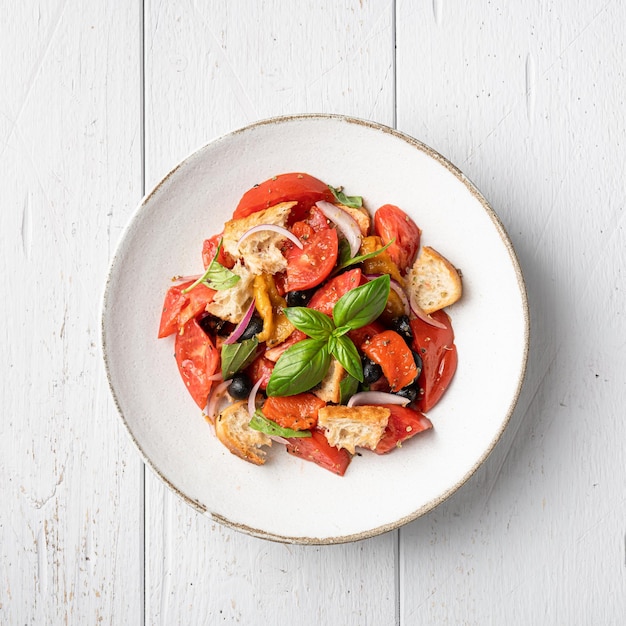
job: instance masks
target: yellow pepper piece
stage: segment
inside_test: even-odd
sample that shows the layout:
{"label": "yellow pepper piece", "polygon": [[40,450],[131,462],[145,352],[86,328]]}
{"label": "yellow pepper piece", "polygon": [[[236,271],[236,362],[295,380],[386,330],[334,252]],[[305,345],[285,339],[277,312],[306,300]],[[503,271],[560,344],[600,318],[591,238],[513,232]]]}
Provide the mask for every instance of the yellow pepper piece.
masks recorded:
{"label": "yellow pepper piece", "polygon": [[255,277],[253,285],[253,291],[255,299],[255,306],[264,323],[263,330],[257,336],[259,342],[266,342],[269,347],[283,342],[295,329],[282,310],[287,306],[285,300],[279,295],[272,275],[264,274]]}
{"label": "yellow pepper piece", "polygon": [[[363,261],[363,270],[365,274],[387,274],[404,288],[404,281],[397,266],[385,250],[374,257]],[[371,236],[363,238],[359,254],[361,255],[370,253],[383,247],[384,245],[380,237],[376,236]]]}

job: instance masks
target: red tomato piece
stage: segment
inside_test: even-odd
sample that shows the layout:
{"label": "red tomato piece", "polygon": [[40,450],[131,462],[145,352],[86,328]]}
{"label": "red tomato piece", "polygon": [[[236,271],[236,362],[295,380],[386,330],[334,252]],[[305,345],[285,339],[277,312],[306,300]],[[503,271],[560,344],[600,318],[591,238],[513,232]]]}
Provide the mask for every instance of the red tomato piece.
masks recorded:
{"label": "red tomato piece", "polygon": [[332,202],[334,198],[328,186],[323,182],[305,173],[286,173],[274,177],[253,187],[244,194],[233,214],[233,219],[242,218],[260,210],[266,209],[279,203],[287,201],[298,201],[298,215],[304,216],[310,207],[320,200]]}
{"label": "red tomato piece", "polygon": [[[219,242],[223,235],[222,233],[221,233],[203,241],[202,255],[204,267],[207,268],[215,256],[219,245]],[[230,269],[234,266],[235,260],[222,248],[216,260],[222,265]]]}
{"label": "red tomato piece", "polygon": [[338,238],[336,230],[330,228],[313,233],[307,240],[303,242],[305,248],[301,249],[295,246],[284,253],[287,260],[287,282],[289,290],[304,290],[312,288],[322,283],[328,276],[336,264],[338,252]]}
{"label": "red tomato piece", "polygon": [[326,406],[326,402],[317,397],[312,393],[306,392],[286,397],[276,396],[268,397],[263,406],[263,414],[269,419],[277,423],[282,427],[297,430],[309,430],[317,426],[318,414],[319,409]]}
{"label": "red tomato piece", "polygon": [[360,349],[362,345],[368,341],[373,337],[385,331],[385,327],[378,321],[373,321],[371,323],[357,329],[352,330],[348,332],[348,336],[352,340],[356,347]]}
{"label": "red tomato piece", "polygon": [[199,284],[186,294],[188,301],[187,305],[181,310],[178,316],[178,328],[184,326],[190,319],[194,318],[200,313],[204,311],[206,307],[214,298],[215,290],[211,289],[203,284]]}
{"label": "red tomato piece", "polygon": [[382,240],[385,245],[395,238],[395,242],[386,250],[403,275],[412,266],[419,251],[421,231],[415,223],[406,213],[396,206],[392,205],[384,205],[375,212],[374,219],[374,231]]}
{"label": "red tomato piece", "polygon": [[306,222],[316,231],[322,230],[330,228],[329,222],[325,215],[316,206],[312,206],[307,217]]}
{"label": "red tomato piece", "polygon": [[265,390],[271,376],[275,364],[271,361],[262,355],[256,357],[246,370],[252,381],[254,386],[260,379],[261,381],[260,389]]}
{"label": "red tomato piece", "polygon": [[[293,224],[291,228],[291,232],[302,241],[307,241],[314,232],[314,230],[307,222],[303,221],[298,221]],[[288,246],[293,246],[292,242],[288,242]]]}
{"label": "red tomato piece", "polygon": [[209,336],[204,332],[195,319],[191,319],[186,323],[181,332],[176,335],[175,348],[175,356],[181,376],[189,392],[196,403],[201,409],[205,408],[213,382],[208,378],[216,372],[219,360],[218,352]]}
{"label": "red tomato piece", "polygon": [[392,330],[386,330],[362,344],[361,349],[364,354],[382,368],[383,374],[389,383],[392,392],[397,391],[414,381],[418,373],[414,358],[410,348],[399,334]]}
{"label": "red tomato piece", "polygon": [[158,338],[162,338],[175,333],[178,329],[178,317],[181,310],[185,307],[189,300],[188,296],[182,293],[183,290],[193,284],[193,280],[170,287],[167,292],[164,301],[158,334]]}
{"label": "red tomato piece", "polygon": [[343,476],[352,458],[350,454],[344,449],[331,446],[328,442],[322,430],[314,429],[310,438],[294,438],[288,439],[287,452],[305,460],[311,461],[336,474]]}
{"label": "red tomato piece", "polygon": [[432,422],[422,413],[408,407],[404,407],[397,405],[382,405],[389,409],[391,412],[385,432],[374,450],[378,454],[384,454],[400,446],[402,442],[425,430],[432,428]]}
{"label": "red tomato piece", "polygon": [[438,402],[449,385],[454,375],[458,362],[458,356],[456,347],[454,343],[454,333],[450,319],[444,310],[433,312],[432,317],[445,325],[446,329],[439,329],[419,319],[415,319],[410,322],[414,337],[413,349],[420,354],[423,362],[422,373],[417,381],[421,391],[415,406],[421,411],[427,412]]}
{"label": "red tomato piece", "polygon": [[326,284],[316,291],[307,306],[311,308],[331,316],[333,311],[334,306],[340,298],[352,289],[360,285],[361,277],[361,269],[357,268],[345,272],[329,280]]}
{"label": "red tomato piece", "polygon": [[159,327],[158,338],[162,338],[172,334],[179,330],[190,319],[196,316],[205,309],[207,304],[211,302],[216,292],[202,284],[197,286],[187,294],[181,293],[187,288],[192,285],[194,281],[188,281],[172,287],[166,293]]}

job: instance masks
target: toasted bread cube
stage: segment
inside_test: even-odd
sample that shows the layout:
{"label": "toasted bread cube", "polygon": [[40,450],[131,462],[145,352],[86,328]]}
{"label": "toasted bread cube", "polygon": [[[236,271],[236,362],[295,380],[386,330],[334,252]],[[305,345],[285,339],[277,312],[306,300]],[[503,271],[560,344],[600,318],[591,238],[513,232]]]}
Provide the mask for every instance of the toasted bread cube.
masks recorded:
{"label": "toasted bread cube", "polygon": [[354,454],[356,447],[364,447],[374,450],[384,433],[391,413],[389,409],[381,406],[360,406],[350,407],[339,405],[334,406],[330,405],[320,409],[318,413],[318,426],[325,429],[325,435],[330,445],[345,449]]}
{"label": "toasted bread cube", "polygon": [[413,296],[416,302],[426,314],[430,314],[454,303],[462,296],[462,282],[458,270],[444,257],[434,249],[426,246],[421,251],[416,261],[407,276],[407,289]]}
{"label": "toasted bread cube", "polygon": [[270,437],[249,427],[250,416],[248,412],[246,400],[242,400],[227,407],[219,414],[215,422],[215,431],[218,438],[231,452],[242,459],[257,465],[263,465],[266,460],[266,452],[262,446],[272,446],[272,441]]}
{"label": "toasted bread cube", "polygon": [[313,389],[312,393],[326,402],[339,403],[341,400],[341,382],[346,375],[346,372],[342,365],[334,358],[332,358],[330,368],[318,387]]}
{"label": "toasted bread cube", "polygon": [[243,318],[249,307],[253,298],[253,283],[254,277],[248,269],[238,261],[232,269],[232,272],[240,276],[240,280],[233,286],[227,289],[216,291],[212,301],[207,305],[206,310],[213,315],[222,319],[227,320],[233,323],[238,323]]}
{"label": "toasted bread cube", "polygon": [[259,275],[264,273],[273,274],[286,269],[287,262],[281,251],[281,245],[285,237],[268,229],[252,234],[239,244],[240,237],[255,226],[266,224],[284,227],[292,207],[296,205],[296,202],[283,202],[267,209],[253,213],[247,217],[228,221],[225,225],[223,237],[223,249],[235,259],[241,258],[252,274]]}

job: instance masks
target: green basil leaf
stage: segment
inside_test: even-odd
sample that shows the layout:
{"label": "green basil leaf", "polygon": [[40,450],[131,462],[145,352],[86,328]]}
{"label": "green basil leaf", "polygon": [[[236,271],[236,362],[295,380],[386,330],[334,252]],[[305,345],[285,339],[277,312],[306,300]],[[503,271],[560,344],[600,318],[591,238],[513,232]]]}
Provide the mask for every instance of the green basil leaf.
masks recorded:
{"label": "green basil leaf", "polygon": [[202,276],[187,288],[183,290],[183,294],[187,293],[198,285],[202,283],[208,287],[217,291],[225,290],[232,287],[240,280],[239,276],[222,265],[217,261],[222,245],[222,240],[220,239],[216,252],[211,262]]}
{"label": "green basil leaf", "polygon": [[337,269],[341,269],[350,265],[352,260],[350,245],[346,238],[340,238],[338,245],[338,252]]}
{"label": "green basil leaf", "polygon": [[311,437],[311,432],[307,430],[295,430],[282,427],[275,422],[266,418],[260,410],[257,410],[248,424],[250,428],[264,433],[268,435],[272,435],[287,438],[304,438]]}
{"label": "green basil leaf", "polygon": [[240,276],[236,274],[216,261],[213,261],[205,273],[203,283],[208,287],[217,291],[225,290],[231,288],[240,280]]}
{"label": "green basil leaf", "polygon": [[345,325],[337,328],[332,332],[332,336],[335,337],[340,337],[343,335],[347,334],[352,329],[349,325]]}
{"label": "green basil leaf", "polygon": [[353,289],[344,294],[335,305],[333,311],[333,318],[337,327],[348,326],[352,329],[360,328],[376,319],[384,310],[390,292],[390,275],[383,275],[373,280]]}
{"label": "green basil leaf", "polygon": [[[344,240],[340,241],[340,244],[337,269],[335,271],[357,264],[374,257],[386,250],[391,244],[395,242],[395,238],[381,248],[366,254],[350,258],[350,253],[349,244]],[[342,242],[345,242],[345,244],[342,249]],[[345,249],[347,246],[347,253]]]}
{"label": "green basil leaf", "polygon": [[337,202],[351,208],[360,208],[363,206],[363,202],[362,197],[358,196],[347,196],[343,191],[343,187],[335,188],[329,185],[329,189],[330,189]]}
{"label": "green basil leaf", "polygon": [[267,386],[266,392],[268,396],[288,396],[307,391],[320,382],[326,374],[330,365],[330,355],[328,349],[327,341],[322,339],[305,339],[288,348],[280,357],[276,363]]}
{"label": "green basil leaf", "polygon": [[253,338],[231,344],[223,344],[221,350],[221,354],[222,376],[224,380],[231,378],[234,374],[247,366],[254,358],[256,353],[256,349],[259,343],[257,337]]}
{"label": "green basil leaf", "polygon": [[316,310],[305,307],[289,307],[282,310],[286,316],[295,327],[313,339],[327,339],[334,329],[334,325],[330,317]]}
{"label": "green basil leaf", "polygon": [[358,391],[359,381],[351,375],[347,374],[340,382],[340,394],[341,398],[340,403],[342,404],[346,404],[352,395],[353,395]]}
{"label": "green basil leaf", "polygon": [[332,337],[329,341],[329,350],[349,374],[360,382],[363,382],[363,375],[361,359],[357,350],[354,344],[350,338],[346,336]]}

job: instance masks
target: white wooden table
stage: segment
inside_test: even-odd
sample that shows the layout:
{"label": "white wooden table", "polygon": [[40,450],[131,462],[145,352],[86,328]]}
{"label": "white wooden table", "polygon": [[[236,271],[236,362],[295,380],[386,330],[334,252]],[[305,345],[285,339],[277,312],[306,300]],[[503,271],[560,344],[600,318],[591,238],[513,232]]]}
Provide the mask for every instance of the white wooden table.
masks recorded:
{"label": "white wooden table", "polygon": [[[624,208],[626,192],[626,3],[616,0],[465,0],[321,0],[317,2],[198,0],[4,0],[0,5],[0,246],[2,285],[0,467],[0,624],[371,624],[521,624],[598,625],[626,623],[626,345]],[[283,545],[252,538],[211,522],[171,495],[141,462],[116,415],[104,375],[99,346],[99,297],[113,249],[140,196],[186,154],[215,137],[263,117],[302,112],[343,113],[392,125],[434,147],[466,172],[497,210],[517,250],[527,283],[532,319],[532,344],[527,380],[509,429],[485,464],[460,491],[435,510],[398,531],[353,544],[318,547]]]}

